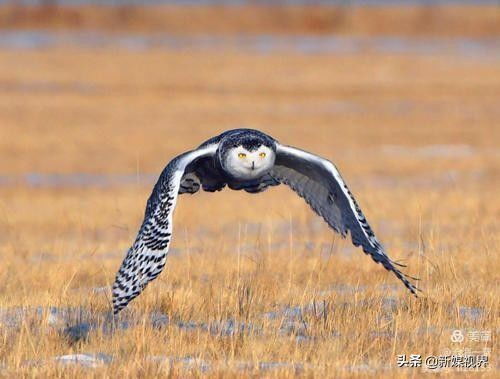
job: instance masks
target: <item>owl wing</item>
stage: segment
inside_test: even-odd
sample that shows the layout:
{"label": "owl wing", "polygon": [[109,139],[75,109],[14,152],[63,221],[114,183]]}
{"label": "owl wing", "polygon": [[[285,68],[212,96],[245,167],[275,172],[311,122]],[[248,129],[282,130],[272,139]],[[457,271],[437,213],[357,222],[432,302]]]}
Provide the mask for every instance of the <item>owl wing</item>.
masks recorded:
{"label": "owl wing", "polygon": [[132,300],[139,295],[149,282],[155,279],[161,272],[166,262],[168,249],[172,234],[172,216],[179,193],[192,193],[199,189],[199,179],[191,173],[185,173],[188,166],[191,170],[200,159],[213,156],[217,149],[218,144],[211,144],[183,154],[173,159],[165,168],[161,174],[147,202],[144,220],[134,243],[127,253],[117,273],[112,291],[113,301],[113,311],[115,315]]}
{"label": "owl wing", "polygon": [[327,160],[315,155],[293,147],[278,144],[277,148],[275,166],[271,173],[274,178],[283,184],[287,185],[306,201],[317,214],[323,217],[327,224],[344,237],[349,231],[354,246],[361,246],[364,252],[370,255],[376,263],[381,263],[383,267],[395,274],[415,296],[418,289],[408,278],[415,279],[401,272],[396,266],[403,266],[391,260],[380,243],[375,236],[365,217],[349,189],[334,164]]}

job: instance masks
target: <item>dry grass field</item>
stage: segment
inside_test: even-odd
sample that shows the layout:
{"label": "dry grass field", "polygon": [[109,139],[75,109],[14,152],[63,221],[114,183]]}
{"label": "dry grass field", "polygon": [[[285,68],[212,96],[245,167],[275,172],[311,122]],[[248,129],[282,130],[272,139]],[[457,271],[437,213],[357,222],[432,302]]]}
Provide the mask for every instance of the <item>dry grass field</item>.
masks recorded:
{"label": "dry grass field", "polygon": [[[214,377],[278,377],[300,375],[311,377],[420,377],[423,368],[397,368],[398,354],[446,355],[459,349],[489,355],[489,370],[467,374],[476,377],[498,377],[500,209],[500,68],[498,55],[479,57],[450,52],[400,54],[371,51],[355,54],[256,53],[243,50],[96,49],[72,47],[0,50],[0,365],[0,375],[8,377],[86,376],[97,377],[209,376]],[[339,238],[290,190],[282,186],[257,195],[226,190],[215,194],[182,195],[177,206],[171,252],[165,271],[121,315],[112,329],[109,319],[111,283],[127,248],[135,238],[154,179],[171,158],[224,130],[244,125],[260,129],[286,143],[313,151],[335,162],[390,255],[408,265],[407,272],[420,278],[421,298],[413,299],[399,281],[346,240]],[[450,335],[459,328],[465,335],[464,342],[451,342]],[[69,354],[82,354],[75,364]],[[449,375],[465,375],[456,368]],[[479,331],[483,341],[472,338]]]}

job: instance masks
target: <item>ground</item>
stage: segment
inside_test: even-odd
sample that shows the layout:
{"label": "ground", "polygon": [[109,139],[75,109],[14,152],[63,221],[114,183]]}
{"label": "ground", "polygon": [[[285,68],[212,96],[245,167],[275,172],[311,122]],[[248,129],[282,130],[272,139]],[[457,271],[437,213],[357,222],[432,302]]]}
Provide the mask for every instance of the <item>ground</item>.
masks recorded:
{"label": "ground", "polygon": [[[133,375],[291,376],[297,373],[313,377],[382,375],[386,377],[418,376],[422,368],[397,368],[398,354],[445,355],[458,349],[489,354],[489,370],[476,375],[494,377],[498,371],[499,260],[500,108],[500,69],[497,50],[482,56],[455,50],[407,53],[364,50],[351,53],[256,52],[243,49],[142,49],[61,46],[45,49],[4,49],[0,51],[0,196],[0,363],[3,375],[83,375],[96,376]],[[231,191],[181,196],[175,215],[174,237],[166,269],[122,315],[113,328],[109,322],[110,284],[142,220],[145,203],[158,174],[170,159],[223,130],[242,126],[257,128],[285,143],[311,151],[335,162],[390,256],[407,265],[406,272],[420,278],[421,297],[415,299],[393,275],[334,233],[290,190],[282,186],[257,195]],[[464,342],[452,341],[453,330],[461,330]],[[79,364],[71,364],[72,354],[81,354]]]}

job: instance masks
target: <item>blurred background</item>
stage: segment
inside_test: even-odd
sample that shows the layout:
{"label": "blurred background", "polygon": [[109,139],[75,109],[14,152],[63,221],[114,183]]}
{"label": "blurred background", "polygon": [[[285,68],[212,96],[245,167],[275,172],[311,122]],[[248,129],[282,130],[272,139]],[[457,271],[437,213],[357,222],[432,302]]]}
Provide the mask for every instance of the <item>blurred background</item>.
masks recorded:
{"label": "blurred background", "polygon": [[[457,144],[449,154],[466,154],[470,143],[488,145],[495,143],[499,108],[500,13],[497,1],[408,0],[268,1],[225,1],[221,0],[155,1],[26,0],[22,1],[0,1],[0,78],[1,114],[0,149],[7,158],[0,162],[2,174],[51,173],[157,173],[167,158],[224,129],[246,125],[262,128],[280,138],[296,136],[292,141],[325,154],[356,154],[356,148],[382,144],[386,155],[402,153],[394,145],[412,143]],[[35,153],[36,159],[26,159]]]}

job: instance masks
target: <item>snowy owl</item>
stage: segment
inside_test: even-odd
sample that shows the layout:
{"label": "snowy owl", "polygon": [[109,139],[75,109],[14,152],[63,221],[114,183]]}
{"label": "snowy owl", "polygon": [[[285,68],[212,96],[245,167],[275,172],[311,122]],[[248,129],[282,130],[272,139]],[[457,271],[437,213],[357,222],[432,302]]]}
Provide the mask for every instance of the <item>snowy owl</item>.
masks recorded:
{"label": "snowy owl", "polygon": [[160,274],[165,265],[170,242],[172,237],[172,218],[178,195],[186,193],[193,194],[201,188],[205,191],[213,192],[222,190],[226,186],[234,190],[244,190],[250,193],[263,192],[267,187],[282,184],[287,185],[308,203],[314,211],[324,219],[329,226],[344,237],[349,233],[355,246],[361,246],[364,252],[370,255],[374,261],[395,274],[415,296],[418,289],[408,278],[415,279],[401,272],[396,266],[403,266],[390,259],[380,244],[357,203],[335,166],[330,161],[300,149],[282,144],[268,135],[254,129],[236,129],[227,131],[206,141],[197,148],[175,157],[162,172],[147,202],[144,220],[134,243],[128,252],[117,274],[113,287],[113,311],[115,315],[140,293],[146,286]]}

